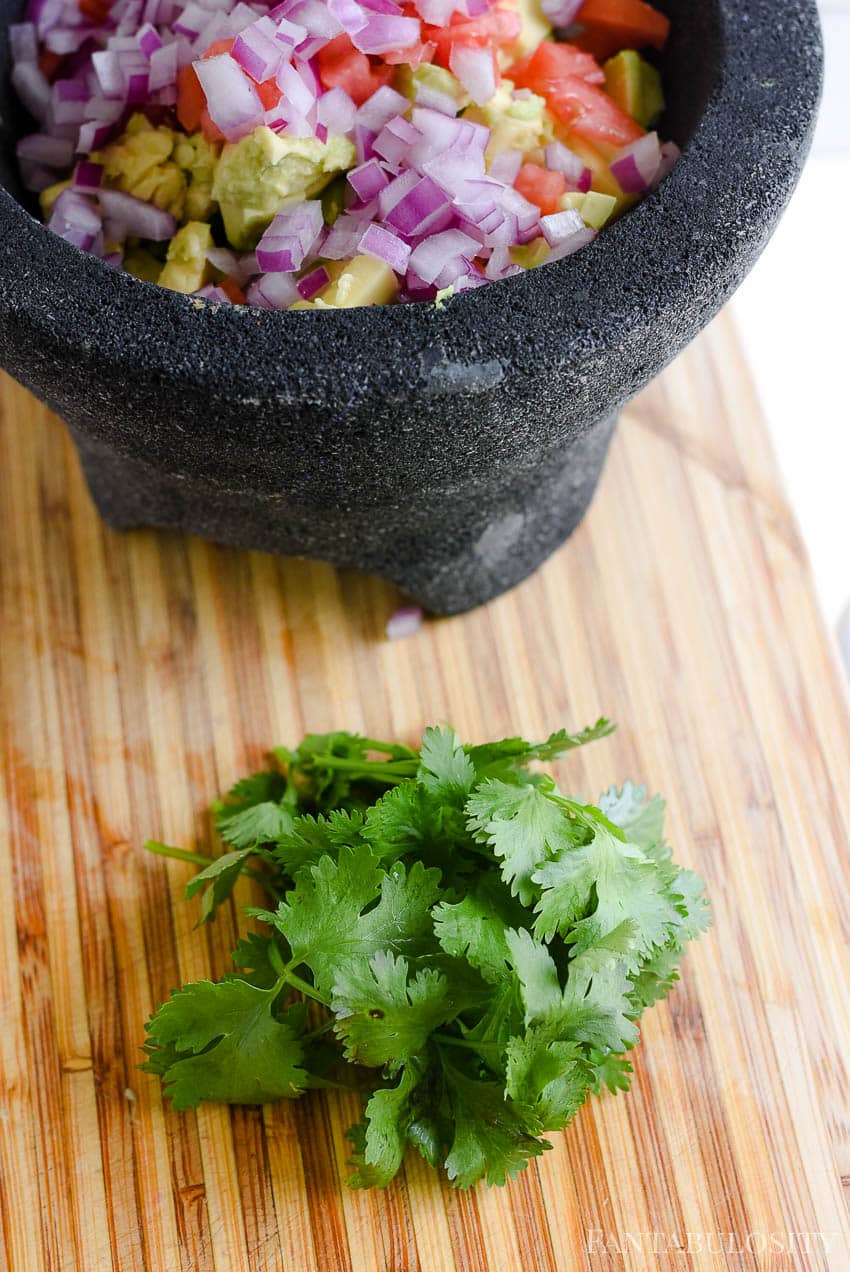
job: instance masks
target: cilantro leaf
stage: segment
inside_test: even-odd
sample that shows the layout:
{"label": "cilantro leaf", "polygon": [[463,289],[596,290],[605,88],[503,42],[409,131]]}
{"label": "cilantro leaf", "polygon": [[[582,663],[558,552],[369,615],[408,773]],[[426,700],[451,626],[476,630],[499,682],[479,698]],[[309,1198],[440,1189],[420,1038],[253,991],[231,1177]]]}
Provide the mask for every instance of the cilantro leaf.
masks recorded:
{"label": "cilantro leaf", "polygon": [[336,856],[341,848],[358,846],[362,841],[363,815],[360,811],[334,810],[325,815],[314,816],[307,814],[296,817],[280,835],[273,856],[286,875],[293,878],[305,867],[317,864],[323,856]]}
{"label": "cilantro leaf", "polygon": [[271,843],[277,840],[288,830],[292,823],[292,814],[289,809],[268,800],[245,808],[232,810],[227,804],[221,808],[216,817],[217,829],[226,843],[236,848],[251,848],[259,844]]}
{"label": "cilantro leaf", "polygon": [[506,1047],[506,1091],[523,1113],[526,1125],[540,1131],[562,1130],[572,1119],[585,1100],[594,1077],[594,1071],[577,1043],[553,1040],[546,1028],[531,1028],[524,1036],[510,1039]]}
{"label": "cilantro leaf", "polygon": [[302,873],[274,916],[274,924],[288,940],[294,960],[311,968],[317,988],[329,994],[340,972],[358,963],[364,964],[381,949],[402,953],[416,953],[432,933],[431,907],[438,894],[439,872],[425,869],[418,861],[408,871],[398,862],[385,874],[370,847],[342,848],[336,862],[326,856],[308,872]]}
{"label": "cilantro leaf", "polygon": [[657,868],[638,845],[618,839],[599,822],[589,843],[564,848],[555,858],[544,863],[534,872],[533,879],[542,889],[535,922],[535,934],[548,940],[557,932],[569,939],[580,938],[583,945],[591,944],[627,920],[634,924],[635,947],[641,954],[649,955],[654,947],[663,946],[678,923],[679,917],[669,891],[660,883]]}
{"label": "cilantro leaf", "polygon": [[414,1065],[403,1069],[397,1086],[378,1090],[371,1097],[366,1107],[365,1121],[352,1129],[349,1135],[355,1150],[350,1163],[357,1168],[348,1180],[349,1186],[356,1189],[387,1186],[397,1173],[402,1163],[411,1116],[411,1094],[419,1081],[419,1073]]}
{"label": "cilantro leaf", "polygon": [[460,743],[453,728],[428,728],[423,737],[417,780],[435,797],[446,803],[463,802],[473,785],[476,776],[473,764]]}
{"label": "cilantro leaf", "polygon": [[487,981],[496,982],[504,979],[510,951],[506,939],[506,922],[492,899],[480,891],[469,894],[458,903],[443,902],[434,908],[434,930],[441,947],[451,956],[466,959]]}
{"label": "cilantro leaf", "polygon": [[564,728],[554,733],[543,743],[530,743],[519,737],[508,738],[503,740],[466,748],[467,754],[479,778],[503,778],[535,761],[544,762],[553,761],[571,750],[607,736],[614,730],[615,726],[601,717],[593,726],[589,726],[576,733],[569,733]]}
{"label": "cilantro leaf", "polygon": [[450,995],[448,983],[444,975],[433,969],[421,969],[409,980],[410,967],[407,961],[386,951],[377,951],[365,969],[359,963],[340,971],[333,989],[332,1008],[337,1017],[335,1032],[344,1046],[346,1058],[353,1062],[375,1067],[387,1066],[393,1070],[410,1061],[424,1047],[432,1031],[457,1015],[462,1005]]}
{"label": "cilantro leaf", "polygon": [[442,1058],[454,1121],[454,1136],[445,1164],[449,1179],[458,1187],[470,1187],[484,1178],[490,1184],[501,1185],[527,1167],[529,1160],[542,1154],[550,1145],[528,1133],[519,1112],[505,1095],[504,1087],[499,1083],[472,1078]]}
{"label": "cilantro leaf", "polygon": [[620,790],[614,785],[600,797],[599,806],[608,817],[625,832],[629,841],[648,851],[663,842],[664,800],[657,795],[648,800],[646,788],[627,781]]}
{"label": "cilantro leaf", "polygon": [[252,849],[248,848],[222,855],[189,881],[185,890],[186,900],[193,898],[199,891],[203,890],[198,923],[207,922],[214,918],[218,908],[231,894],[247,860],[252,854]]}
{"label": "cilantro leaf", "polygon": [[[147,1024],[149,1067],[161,1074],[166,1092],[178,1110],[195,1106],[203,1100],[255,1104],[302,1094],[309,1077],[301,1067],[303,1048],[288,1020],[273,1015],[272,1008],[281,991],[278,984],[265,991],[238,979],[219,982],[199,981],[185,986],[160,1007]],[[165,1048],[167,1062],[160,1068],[157,1052]]]}
{"label": "cilantro leaf", "polygon": [[534,879],[536,869],[542,862],[571,847],[577,832],[564,810],[537,787],[529,785],[518,786],[492,779],[479,786],[467,802],[468,828],[477,841],[488,845],[502,862],[502,876],[523,905],[530,905],[537,895]]}

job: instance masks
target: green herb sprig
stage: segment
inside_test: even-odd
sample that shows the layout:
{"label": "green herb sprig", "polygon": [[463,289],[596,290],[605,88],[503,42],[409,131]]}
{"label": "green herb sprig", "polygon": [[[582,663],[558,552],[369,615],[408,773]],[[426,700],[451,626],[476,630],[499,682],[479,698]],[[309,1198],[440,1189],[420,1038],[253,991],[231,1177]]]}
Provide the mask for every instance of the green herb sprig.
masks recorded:
{"label": "green herb sprig", "polygon": [[528,768],[610,733],[612,725],[604,720],[578,734],[556,733],[540,745],[514,738],[479,746],[462,746],[451,727],[426,730],[420,751],[342,732],[307,736],[296,750],[276,749],[270,769],[243,780],[213,810],[227,852],[213,860],[151,841],[150,850],[204,866],[187,887],[187,897],[200,896],[200,922],[210,921],[244,873],[263,884],[269,908],[249,910],[259,929],[240,941],[233,955],[235,970],[220,982],[187,983],[159,1008],[147,1025],[147,1064],[179,1110],[207,1101],[257,1104],[301,1095],[310,1088],[358,1084],[372,1071],[364,1120],[352,1129],[352,1187],[387,1186],[411,1145],[462,1188],[483,1180],[501,1185],[550,1146],[543,1134],[565,1128],[591,1092],[627,1090],[641,1013],[671,989],[685,944],[708,926],[709,916],[700,879],[675,865],[663,837],[663,801],[629,782],[590,805],[562,794],[551,777]]}

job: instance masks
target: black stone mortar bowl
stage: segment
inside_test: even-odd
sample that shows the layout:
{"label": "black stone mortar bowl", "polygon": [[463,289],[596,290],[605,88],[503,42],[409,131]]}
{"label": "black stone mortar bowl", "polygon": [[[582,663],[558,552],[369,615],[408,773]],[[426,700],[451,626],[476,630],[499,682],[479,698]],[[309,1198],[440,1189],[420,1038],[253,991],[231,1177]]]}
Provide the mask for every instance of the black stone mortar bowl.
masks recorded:
{"label": "black stone mortar bowl", "polygon": [[[278,312],[210,305],[138,281],[63,243],[21,207],[13,156],[14,133],[25,126],[5,87],[0,102],[0,364],[68,423],[98,510],[113,527],[157,526],[193,533],[224,543],[316,558],[381,574],[437,614],[460,612],[496,596],[528,575],[573,531],[591,500],[620,408],[695,336],[727,300],[765,245],[794,187],[809,144],[821,86],[821,41],[814,0],[662,0],[674,26],[664,66],[669,109],[659,131],[682,145],[685,157],[663,185],[586,249],[569,259],[454,298],[442,308],[427,304],[327,312]],[[0,0],[3,29],[21,13],[20,0]],[[4,34],[0,78],[8,82],[8,51]]]}

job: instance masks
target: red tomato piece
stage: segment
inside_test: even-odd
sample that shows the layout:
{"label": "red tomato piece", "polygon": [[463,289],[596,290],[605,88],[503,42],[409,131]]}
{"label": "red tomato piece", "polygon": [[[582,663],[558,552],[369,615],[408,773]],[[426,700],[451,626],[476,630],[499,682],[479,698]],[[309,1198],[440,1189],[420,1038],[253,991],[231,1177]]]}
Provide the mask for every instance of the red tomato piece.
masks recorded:
{"label": "red tomato piece", "polygon": [[366,55],[354,48],[348,35],[343,33],[328,43],[317,55],[320,78],[325,89],[336,87],[344,89],[358,106],[367,100],[377,89],[391,81],[394,72],[390,66],[375,66]]}
{"label": "red tomato piece", "polygon": [[549,83],[572,74],[591,83],[604,83],[605,73],[594,58],[573,44],[543,40],[534,52],[519,61],[504,73],[519,88],[529,88],[533,92],[545,95]]}
{"label": "red tomato piece", "polygon": [[452,45],[457,43],[471,47],[488,47],[497,48],[513,44],[520,35],[522,22],[518,12],[495,8],[478,18],[470,19],[456,12],[447,27],[438,27],[423,25],[423,37],[437,46],[433,61],[448,69]]}
{"label": "red tomato piece", "polygon": [[615,152],[643,135],[645,130],[600,89],[577,76],[568,76],[550,86],[545,96],[551,112],[566,128],[603,151]]}
{"label": "red tomato piece", "polygon": [[602,61],[622,50],[649,46],[662,50],[669,35],[670,20],[644,0],[585,0],[576,20],[584,30],[575,43]]}
{"label": "red tomato piece", "polygon": [[201,116],[205,109],[206,99],[192,64],[180,68],[178,72],[177,81],[177,99],[175,110],[180,125],[188,133],[194,133],[200,128]]}
{"label": "red tomato piece", "polygon": [[220,282],[216,284],[228,297],[235,304],[239,304],[243,305],[247,303],[245,295],[237,280],[231,276],[227,276]]}
{"label": "red tomato piece", "polygon": [[515,188],[526,199],[540,208],[542,214],[547,215],[557,212],[560,198],[567,192],[567,181],[562,173],[549,170],[531,162],[523,164],[514,183]]}

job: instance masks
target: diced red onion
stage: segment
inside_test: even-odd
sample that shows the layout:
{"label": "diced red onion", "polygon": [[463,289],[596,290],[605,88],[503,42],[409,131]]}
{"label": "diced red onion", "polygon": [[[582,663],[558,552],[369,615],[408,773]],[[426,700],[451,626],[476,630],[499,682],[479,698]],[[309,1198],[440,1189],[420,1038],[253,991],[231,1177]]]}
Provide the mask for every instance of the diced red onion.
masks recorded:
{"label": "diced red onion", "polygon": [[353,45],[362,52],[373,55],[408,47],[419,40],[421,32],[419,19],[379,14],[368,18],[362,29],[350,33]]}
{"label": "diced red onion", "polygon": [[474,239],[458,230],[447,230],[427,238],[414,249],[409,260],[409,268],[427,284],[434,283],[442,271],[452,262],[472,258],[478,253],[480,246]]}
{"label": "diced red onion", "polygon": [[337,219],[333,227],[331,227],[321,249],[322,256],[331,260],[343,260],[355,255],[361,238],[363,234],[363,221],[349,216],[343,215]]}
{"label": "diced red onion", "polygon": [[323,266],[319,266],[299,280],[296,285],[299,295],[306,300],[310,300],[329,283],[330,277],[327,270]]}
{"label": "diced red onion", "polygon": [[287,48],[295,49],[302,45],[307,36],[307,31],[303,26],[289,21],[282,17],[275,23],[275,40]]}
{"label": "diced red onion", "polygon": [[518,150],[508,150],[497,153],[489,165],[489,174],[500,181],[507,185],[513,185],[524,162],[523,152]]}
{"label": "diced red onion", "polygon": [[119,58],[116,52],[109,50],[102,50],[92,54],[91,61],[102,95],[108,99],[123,99],[126,89],[125,79]]}
{"label": "diced red onion", "polygon": [[300,298],[295,282],[291,275],[285,273],[263,274],[251,285],[246,293],[246,299],[249,304],[260,308],[285,309]]}
{"label": "diced red onion", "polygon": [[283,60],[291,55],[292,47],[276,39],[277,31],[275,23],[265,15],[247,26],[236,36],[231,55],[234,59],[257,83],[261,83],[275,75]]}
{"label": "diced red onion", "polygon": [[597,231],[585,226],[581,229],[576,231],[550,250],[546,263],[552,263],[573,254],[592,243],[597,235]]}
{"label": "diced red onion", "polygon": [[73,143],[67,139],[36,133],[17,141],[16,152],[19,159],[52,168],[61,169],[70,165],[73,159],[74,150]]}
{"label": "diced red onion", "polygon": [[180,15],[172,24],[172,30],[178,34],[183,34],[194,40],[198,37],[210,20],[210,12],[191,0],[186,4]]}
{"label": "diced red onion", "polygon": [[555,27],[562,30],[568,28],[574,23],[585,0],[542,0],[541,7],[544,14]]}
{"label": "diced red onion", "polygon": [[428,108],[451,117],[456,116],[458,111],[458,102],[450,95],[439,91],[421,80],[414,80],[414,96],[417,105]]}
{"label": "diced red onion", "polygon": [[155,241],[164,241],[171,238],[176,232],[177,224],[174,217],[151,204],[118,190],[103,188],[98,192],[98,198],[103,214],[123,226],[128,236],[134,236]]}
{"label": "diced red onion", "polygon": [[476,104],[483,105],[490,101],[496,91],[498,74],[494,53],[490,47],[476,48],[456,42],[451,45],[449,64],[452,72],[463,86]]}
{"label": "diced red onion", "polygon": [[662,144],[660,150],[661,157],[659,165],[650,187],[654,190],[670,173],[681,157],[681,150],[675,142],[669,141]]}
{"label": "diced red onion", "polygon": [[28,63],[36,63],[38,59],[38,49],[36,28],[32,22],[13,24],[9,27],[9,35],[12,60],[15,64]]}
{"label": "diced red onion", "polygon": [[411,246],[381,226],[373,223],[366,228],[359,243],[359,252],[369,255],[387,264],[398,273],[404,274],[411,254]]}
{"label": "diced red onion", "polygon": [[368,201],[375,197],[388,185],[389,181],[385,170],[375,158],[347,172],[347,180],[361,200]]}
{"label": "diced red onion", "polygon": [[452,15],[459,6],[456,0],[415,0],[415,6],[425,22],[434,26],[447,26]]}
{"label": "diced red onion", "polygon": [[38,121],[44,122],[47,118],[50,106],[51,92],[49,83],[35,63],[23,62],[15,65],[12,71],[11,81],[17,95],[28,112]]}
{"label": "diced red onion", "polygon": [[423,622],[423,610],[417,606],[401,606],[393,612],[386,624],[386,635],[389,640],[404,639],[414,635],[421,629]]}
{"label": "diced red onion", "polygon": [[140,28],[137,38],[139,48],[149,62],[155,51],[163,47],[163,42],[159,33],[152,24],[148,23]]}
{"label": "diced red onion", "polygon": [[156,50],[151,55],[148,79],[150,92],[158,92],[176,82],[178,67],[178,47],[174,42]]}
{"label": "diced red onion", "polygon": [[425,176],[418,179],[416,183],[387,214],[385,219],[389,225],[406,235],[415,235],[427,233],[431,228],[438,214],[449,205],[449,199],[445,191],[430,177]]}
{"label": "diced red onion", "polygon": [[283,63],[277,72],[276,81],[292,111],[300,116],[306,118],[316,102],[316,93],[311,91],[295,64]]}
{"label": "diced red onion", "polygon": [[661,151],[657,134],[651,131],[622,149],[610,165],[610,170],[624,192],[636,194],[645,192],[652,184],[661,163]]}
{"label": "diced red onion", "polygon": [[95,120],[83,124],[80,129],[75,151],[80,154],[87,154],[98,149],[109,139],[113,126],[109,123],[99,123]]}
{"label": "diced red onion", "polygon": [[74,171],[72,181],[72,187],[76,192],[91,194],[98,192],[102,186],[104,175],[104,169],[102,165],[88,160],[82,160],[77,163]]}
{"label": "diced red onion", "polygon": [[220,287],[213,285],[207,285],[193,293],[194,297],[201,298],[213,303],[224,304],[232,304],[231,298]]}
{"label": "diced red onion", "polygon": [[373,131],[360,125],[356,124],[354,128],[352,137],[355,147],[357,162],[361,164],[374,156],[373,145],[376,135]]}
{"label": "diced red onion", "polygon": [[336,87],[318,97],[317,108],[317,117],[318,123],[324,125],[331,134],[342,135],[349,132],[354,125],[357,109],[350,96],[342,88]]}
{"label": "diced red onion", "polygon": [[587,192],[590,188],[592,177],[591,171],[584,163],[582,159],[567,147],[558,141],[553,141],[546,146],[545,151],[546,166],[551,170],[560,172],[566,177],[568,185],[571,189],[582,192]]}
{"label": "diced red onion", "polygon": [[385,219],[389,213],[416,185],[420,179],[420,175],[414,169],[409,169],[392,180],[389,185],[382,190],[378,197],[378,208],[380,217]]}
{"label": "diced red onion", "polygon": [[540,217],[540,228],[546,240],[550,247],[556,247],[571,235],[585,228],[582,218],[578,211],[570,209]]}
{"label": "diced red onion", "polygon": [[356,122],[378,134],[392,119],[406,113],[410,106],[409,100],[400,93],[385,85],[377,89],[357,111]]}
{"label": "diced red onion", "polygon": [[366,25],[367,17],[362,8],[355,0],[327,0],[327,7],[346,32],[351,36]]}
{"label": "diced red onion", "polygon": [[193,64],[207,101],[207,108],[212,120],[229,141],[236,141],[250,132],[262,122],[264,114],[263,104],[254,86],[235,61],[226,53],[197,61]]}
{"label": "diced red onion", "polygon": [[239,257],[229,249],[212,247],[206,251],[206,259],[213,267],[226,276],[231,276],[241,283],[247,277],[243,273],[243,268]]}
{"label": "diced red onion", "polygon": [[291,272],[299,269],[312,250],[324,226],[321,204],[318,200],[307,200],[301,205],[282,211],[276,216],[258,244],[256,255],[259,267],[264,272]]}
{"label": "diced red onion", "polygon": [[388,123],[381,131],[375,140],[374,147],[375,152],[391,164],[401,164],[413,145],[422,139],[422,134],[406,119],[402,116],[398,116]]}

